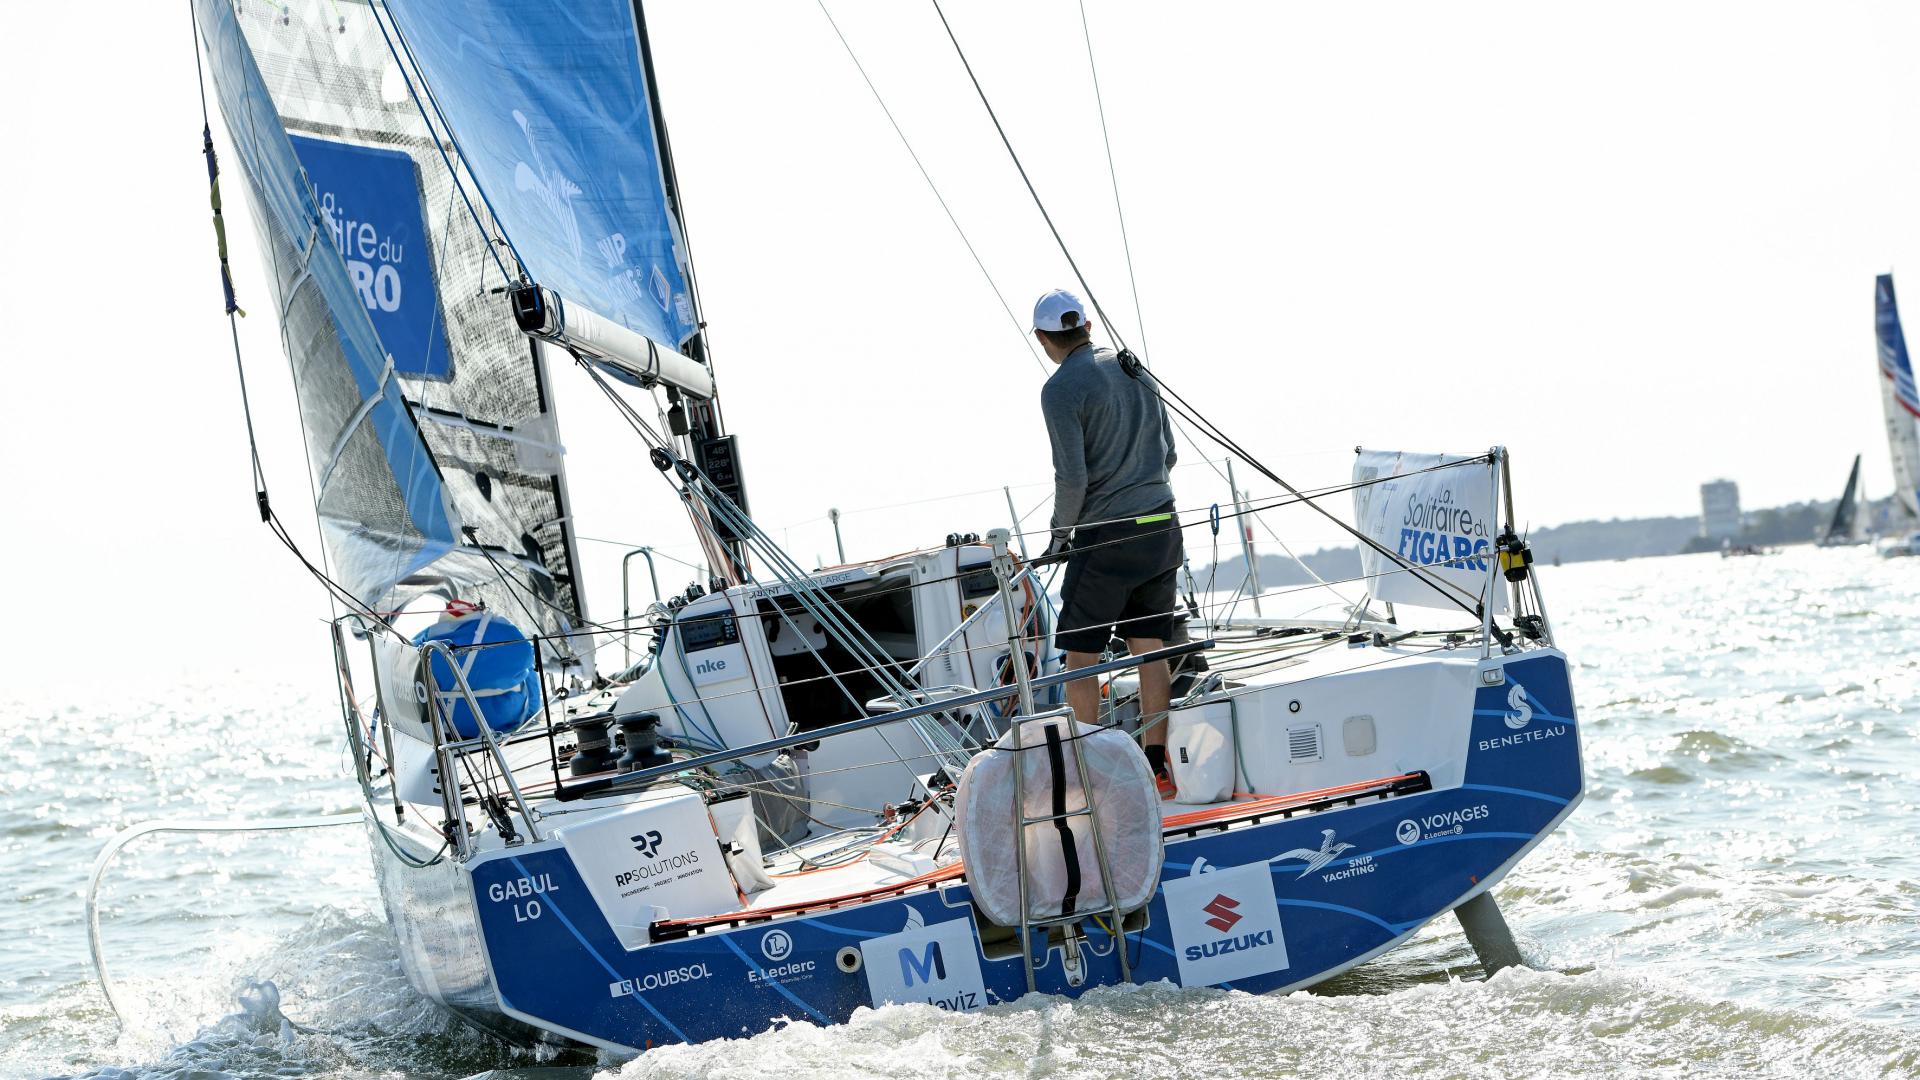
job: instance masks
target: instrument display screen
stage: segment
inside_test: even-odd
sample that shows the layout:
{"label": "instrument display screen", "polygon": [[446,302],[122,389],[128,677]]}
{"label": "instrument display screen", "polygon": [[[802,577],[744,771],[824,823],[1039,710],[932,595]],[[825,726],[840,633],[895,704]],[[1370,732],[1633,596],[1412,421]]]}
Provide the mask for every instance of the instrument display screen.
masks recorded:
{"label": "instrument display screen", "polygon": [[677,624],[684,653],[691,653],[737,643],[739,636],[735,617],[729,612],[710,615],[693,616]]}

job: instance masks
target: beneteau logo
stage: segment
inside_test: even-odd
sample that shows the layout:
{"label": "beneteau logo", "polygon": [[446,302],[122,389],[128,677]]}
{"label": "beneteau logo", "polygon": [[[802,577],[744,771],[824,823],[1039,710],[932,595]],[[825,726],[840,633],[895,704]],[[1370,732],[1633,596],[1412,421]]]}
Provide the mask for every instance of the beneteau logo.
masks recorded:
{"label": "beneteau logo", "polygon": [[1512,711],[1504,716],[1506,726],[1513,730],[1523,730],[1532,719],[1533,711],[1526,699],[1525,688],[1515,681],[1508,696],[1508,706]]}
{"label": "beneteau logo", "polygon": [[515,185],[518,190],[534,192],[561,221],[567,241],[576,260],[583,253],[578,221],[570,200],[582,193],[582,189],[557,169],[546,164],[542,159],[528,117],[518,109],[511,112],[527,141],[532,164],[522,160],[515,165]]}
{"label": "beneteau logo", "polygon": [[1243,917],[1234,910],[1239,907],[1239,902],[1223,894],[1217,894],[1215,898],[1200,909],[1213,917],[1205,921],[1205,925],[1211,926],[1222,933],[1230,931]]}
{"label": "beneteau logo", "polygon": [[1322,844],[1318,849],[1295,848],[1274,857],[1270,862],[1279,863],[1297,859],[1303,860],[1305,864],[1297,878],[1302,878],[1321,869],[1355,845],[1336,841],[1335,829],[1324,829]]}

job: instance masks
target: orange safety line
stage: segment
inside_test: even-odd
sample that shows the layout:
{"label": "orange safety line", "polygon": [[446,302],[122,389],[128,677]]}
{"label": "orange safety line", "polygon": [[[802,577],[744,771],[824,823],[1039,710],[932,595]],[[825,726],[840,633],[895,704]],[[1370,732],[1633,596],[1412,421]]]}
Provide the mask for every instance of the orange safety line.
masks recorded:
{"label": "orange safety line", "polygon": [[[662,920],[659,926],[693,928],[721,923],[774,917],[812,909],[837,907],[848,903],[878,898],[962,876],[965,868],[957,862],[891,885],[843,895],[765,908],[746,909],[718,915]],[[1225,818],[1257,816],[1275,810],[1382,787],[1416,777],[1416,772],[1281,796],[1264,797],[1255,802],[1208,808],[1163,818],[1163,831]],[[788,874],[775,877],[792,877],[800,874]]]}

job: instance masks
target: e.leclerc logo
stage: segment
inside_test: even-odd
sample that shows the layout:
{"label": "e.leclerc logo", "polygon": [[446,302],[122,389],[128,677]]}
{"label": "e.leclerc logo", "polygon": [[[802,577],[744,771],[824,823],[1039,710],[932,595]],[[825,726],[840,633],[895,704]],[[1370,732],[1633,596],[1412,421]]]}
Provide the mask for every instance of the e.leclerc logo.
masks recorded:
{"label": "e.leclerc logo", "polygon": [[816,961],[808,960],[787,962],[794,952],[794,943],[789,933],[777,927],[764,933],[759,940],[759,951],[769,964],[764,970],[749,969],[747,977],[750,985],[771,982],[789,983],[810,978],[816,967]]}

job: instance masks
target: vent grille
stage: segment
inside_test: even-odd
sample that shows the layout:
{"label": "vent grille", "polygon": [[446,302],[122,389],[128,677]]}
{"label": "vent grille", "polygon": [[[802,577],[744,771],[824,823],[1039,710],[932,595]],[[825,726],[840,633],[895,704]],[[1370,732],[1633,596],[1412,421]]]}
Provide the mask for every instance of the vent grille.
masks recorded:
{"label": "vent grille", "polygon": [[1291,727],[1287,729],[1287,739],[1290,763],[1296,763],[1322,760],[1320,725],[1315,724],[1301,727]]}

